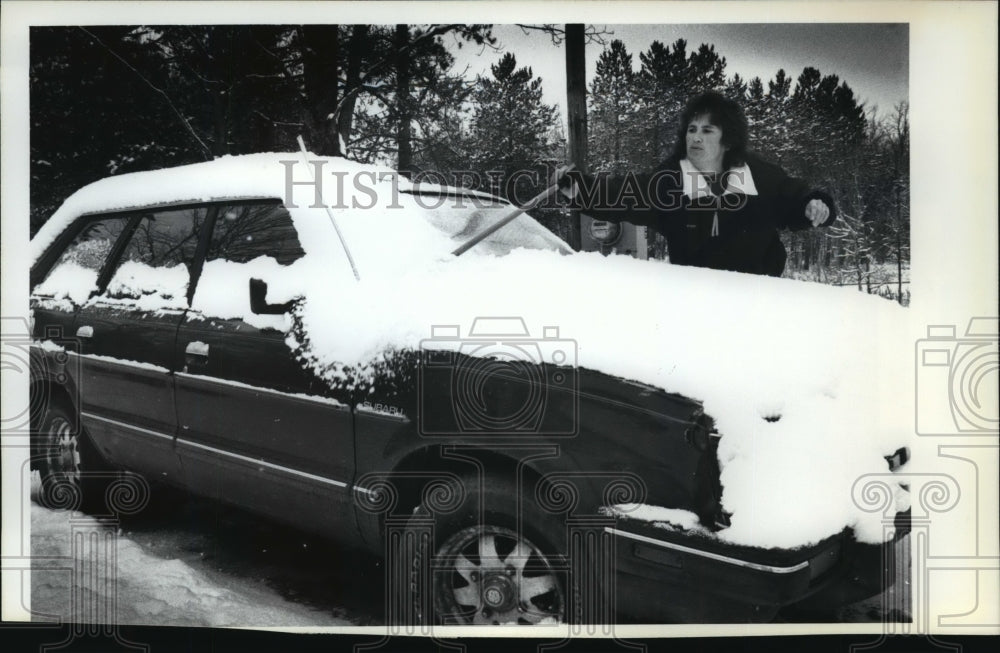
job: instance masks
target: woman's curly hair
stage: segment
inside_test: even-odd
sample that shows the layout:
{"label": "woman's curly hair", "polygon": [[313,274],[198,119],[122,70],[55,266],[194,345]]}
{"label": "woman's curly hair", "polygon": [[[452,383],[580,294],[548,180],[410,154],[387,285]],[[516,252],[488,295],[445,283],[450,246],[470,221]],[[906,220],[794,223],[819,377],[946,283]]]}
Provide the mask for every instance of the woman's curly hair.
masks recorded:
{"label": "woman's curly hair", "polygon": [[681,115],[678,126],[677,142],[675,153],[680,159],[687,158],[686,135],[689,123],[696,117],[707,116],[710,122],[721,129],[721,144],[728,148],[724,155],[723,164],[726,169],[745,163],[748,141],[748,125],[746,117],[739,104],[717,92],[709,91],[695,96],[689,100]]}

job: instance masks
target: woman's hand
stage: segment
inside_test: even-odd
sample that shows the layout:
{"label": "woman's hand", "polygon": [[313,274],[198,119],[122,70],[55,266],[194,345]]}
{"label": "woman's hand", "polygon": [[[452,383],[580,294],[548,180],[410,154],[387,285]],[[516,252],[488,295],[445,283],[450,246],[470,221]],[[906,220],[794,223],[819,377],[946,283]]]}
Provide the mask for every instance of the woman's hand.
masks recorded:
{"label": "woman's hand", "polygon": [[826,222],[830,215],[830,209],[824,201],[820,199],[813,199],[806,205],[805,212],[805,216],[811,223],[813,227],[817,227]]}
{"label": "woman's hand", "polygon": [[575,198],[578,193],[578,187],[577,180],[574,178],[579,176],[573,165],[568,165],[557,168],[554,172],[553,182],[558,185],[560,191],[566,198],[571,200]]}

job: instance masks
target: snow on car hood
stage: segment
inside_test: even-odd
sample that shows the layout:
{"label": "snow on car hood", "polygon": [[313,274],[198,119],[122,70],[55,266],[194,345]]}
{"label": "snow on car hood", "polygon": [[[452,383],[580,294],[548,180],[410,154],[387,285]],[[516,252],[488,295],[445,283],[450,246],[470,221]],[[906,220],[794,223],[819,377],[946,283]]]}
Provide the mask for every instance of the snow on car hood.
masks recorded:
{"label": "snow on car hood", "polygon": [[362,277],[361,283],[317,284],[307,290],[301,315],[309,340],[307,354],[318,373],[337,369],[342,364],[364,367],[387,349],[427,348],[433,325],[459,325],[463,337],[477,316],[515,316],[523,318],[533,336],[542,337],[545,327],[558,327],[559,338],[576,341],[577,365],[663,388],[701,401],[719,429],[724,509],[732,513],[732,525],[719,536],[733,542],[765,546],[792,546],[813,542],[852,525],[861,540],[882,540],[882,515],[863,512],[852,501],[852,486],[863,474],[887,472],[886,456],[905,444],[907,432],[900,424],[883,424],[880,391],[887,375],[898,377],[901,357],[894,356],[895,326],[906,310],[884,300],[843,289],[786,280],[676,266],[589,253],[564,256],[548,252],[518,250],[505,257],[472,257],[430,262],[391,279]]}
{"label": "snow on car hood", "polygon": [[[863,475],[888,471],[884,457],[906,443],[910,426],[888,418],[886,391],[913,369],[910,347],[901,347],[905,310],[884,300],[843,288],[589,253],[562,255],[556,251],[517,249],[505,256],[491,256],[489,247],[476,247],[457,259],[449,254],[463,239],[441,225],[440,214],[399,191],[409,182],[377,182],[378,177],[394,172],[330,158],[326,167],[364,176],[365,193],[351,184],[324,183],[324,194],[349,245],[361,278],[356,281],[325,210],[313,208],[313,187],[296,185],[291,214],[306,256],[287,267],[265,257],[226,270],[226,275],[265,279],[270,303],[301,297],[296,317],[306,338],[295,338],[289,317],[252,315],[245,293],[232,293],[232,284],[199,287],[193,306],[204,313],[286,330],[290,349],[332,383],[344,382],[343,369],[372,375],[387,351],[419,349],[436,325],[457,325],[464,336],[477,317],[520,317],[535,337],[543,337],[545,327],[558,327],[559,338],[575,340],[577,365],[645,383],[700,400],[722,435],[719,448],[724,509],[732,514],[732,525],[717,536],[734,543],[780,547],[805,545],[852,526],[861,541],[885,540],[881,513],[864,512],[852,500],[852,485]],[[286,171],[280,160],[299,160],[295,180],[309,180],[299,154],[265,154],[225,158],[203,164],[110,178],[81,189],[62,206],[31,243],[35,259],[70,220],[80,213],[122,208],[122,197],[133,206],[224,197],[284,197]],[[503,229],[532,233],[538,225],[526,216]]]}

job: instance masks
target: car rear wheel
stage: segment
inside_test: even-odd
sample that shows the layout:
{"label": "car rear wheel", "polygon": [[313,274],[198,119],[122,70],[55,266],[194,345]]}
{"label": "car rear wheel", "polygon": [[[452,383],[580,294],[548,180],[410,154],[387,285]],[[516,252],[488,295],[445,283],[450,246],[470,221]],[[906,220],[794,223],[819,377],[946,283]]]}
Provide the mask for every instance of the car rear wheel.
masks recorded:
{"label": "car rear wheel", "polygon": [[41,439],[41,448],[44,454],[41,466],[41,504],[52,509],[79,509],[88,512],[101,511],[110,474],[105,472],[99,456],[87,439],[74,414],[59,404],[48,407],[40,425],[38,435]]}

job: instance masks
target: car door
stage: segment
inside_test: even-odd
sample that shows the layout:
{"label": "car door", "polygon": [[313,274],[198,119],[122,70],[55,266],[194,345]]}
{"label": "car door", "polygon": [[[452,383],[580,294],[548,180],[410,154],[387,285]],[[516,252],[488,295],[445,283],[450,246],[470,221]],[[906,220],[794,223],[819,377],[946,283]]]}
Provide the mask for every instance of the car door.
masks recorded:
{"label": "car door", "polygon": [[200,233],[209,212],[206,206],[185,206],[143,211],[131,215],[122,236],[97,282],[96,293],[77,311],[73,331],[79,342],[81,417],[92,439],[108,459],[128,469],[165,480],[179,479],[179,462],[174,450],[177,423],[174,402],[174,349],[178,326],[187,308],[192,265]]}
{"label": "car door", "polygon": [[295,263],[304,256],[288,211],[277,201],[252,201],[220,205],[191,309],[180,326],[175,355],[181,366],[176,375],[176,401],[179,426],[178,446],[187,485],[197,491],[287,520],[343,535],[349,512],[354,464],[353,423],[349,403],[336,397],[295,359],[286,339],[291,317],[280,307],[271,316],[251,313],[249,288],[252,277],[273,285],[282,279],[294,285]]}

